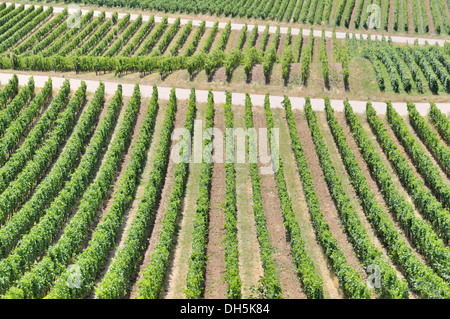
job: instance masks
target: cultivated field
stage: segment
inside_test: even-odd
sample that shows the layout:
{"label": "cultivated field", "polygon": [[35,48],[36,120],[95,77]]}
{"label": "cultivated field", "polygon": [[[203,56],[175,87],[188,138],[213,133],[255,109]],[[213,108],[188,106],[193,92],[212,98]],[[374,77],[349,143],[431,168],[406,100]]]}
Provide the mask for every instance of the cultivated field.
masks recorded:
{"label": "cultivated field", "polygon": [[[386,15],[380,28],[365,34],[368,1],[350,0],[176,1],[179,15],[171,8],[175,1],[136,1],[128,4],[138,13],[95,7],[101,3],[91,0],[83,11],[56,3],[34,4],[0,3],[0,253],[0,299],[133,299],[356,298],[361,299],[450,298],[450,77],[449,0],[375,1]],[[421,44],[411,31],[419,34],[444,35]],[[329,28],[350,28],[345,35]],[[393,38],[394,30],[404,37]]]}

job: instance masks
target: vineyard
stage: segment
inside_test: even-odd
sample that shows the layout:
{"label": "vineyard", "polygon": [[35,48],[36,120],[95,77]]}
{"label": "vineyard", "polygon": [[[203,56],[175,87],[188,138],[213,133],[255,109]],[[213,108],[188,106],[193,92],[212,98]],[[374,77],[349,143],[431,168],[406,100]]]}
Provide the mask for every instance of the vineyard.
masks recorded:
{"label": "vineyard", "polygon": [[184,13],[210,15],[240,19],[255,19],[265,21],[275,21],[299,23],[305,25],[325,25],[350,29],[368,29],[373,28],[380,31],[392,31],[406,33],[423,33],[450,34],[450,5],[448,0],[414,0],[410,1],[404,0],[378,0],[374,1],[364,0],[265,0],[261,1],[249,0],[205,1],[201,0],[189,1],[164,0],[150,1],[132,1],[118,0],[110,1],[88,0],[73,2],[96,6],[118,6],[149,11],[172,13]]}
{"label": "vineyard", "polygon": [[[161,100],[155,85],[150,98],[143,98],[138,84],[130,96],[125,96],[119,84],[114,95],[108,95],[102,82],[92,95],[84,82],[74,92],[67,79],[56,92],[50,79],[39,89],[31,77],[26,86],[20,87],[16,75],[1,89],[2,107],[0,114],[3,131],[0,139],[3,165],[1,169],[0,292],[3,298],[233,298],[449,298],[450,259],[448,245],[450,224],[447,147],[450,122],[432,102],[428,116],[423,117],[412,103],[408,104],[409,118],[400,116],[388,101],[385,115],[379,115],[368,101],[364,116],[354,112],[350,101],[344,101],[345,113],[336,113],[326,98],[324,111],[313,111],[309,97],[303,105],[294,105],[285,96],[281,108],[271,108],[270,95],[266,95],[263,108],[252,106],[252,96],[246,94],[244,107],[234,104],[231,92],[226,92],[226,103],[216,103],[210,90],[206,103],[196,101],[196,90],[192,89],[187,101],[178,97],[172,88],[169,100]],[[249,163],[236,162],[241,141],[224,132],[206,133],[215,123],[222,123],[223,128],[247,129],[245,153]],[[264,140],[261,129],[265,130],[270,161],[266,165],[251,159],[260,156],[256,140]],[[226,240],[217,247],[212,247],[209,238],[223,228]],[[380,286],[373,286],[368,279],[374,266],[380,271]],[[178,126],[187,130],[175,140],[170,137]],[[243,245],[241,241],[249,241],[259,246],[259,251]],[[200,148],[203,152],[202,161],[195,161],[195,151]],[[225,152],[216,146],[220,139],[226,143]],[[225,199],[225,205],[215,207],[217,197]],[[213,248],[220,255],[207,262]],[[205,126],[199,130],[193,123],[204,120]],[[284,224],[284,230],[277,228],[276,220]],[[182,161],[172,161],[177,151]],[[243,190],[237,181],[251,186]],[[277,135],[269,134],[275,127],[279,130]],[[310,166],[311,161],[317,161],[320,166]],[[318,255],[316,249],[323,249],[324,255]],[[217,182],[227,187],[214,187]]]}
{"label": "vineyard", "polygon": [[68,6],[60,2],[0,3],[0,299],[450,299],[450,0],[341,0],[111,1],[83,0]]}
{"label": "vineyard", "polygon": [[[272,27],[268,25],[244,25],[237,30],[229,21],[221,28],[218,21],[206,28],[206,21],[187,20],[182,22],[180,18],[169,20],[167,16],[161,17],[137,14],[132,20],[130,14],[123,14],[121,18],[115,11],[108,18],[104,10],[94,15],[94,11],[69,13],[67,8],[58,13],[53,12],[53,6],[48,8],[31,6],[27,9],[22,4],[11,11],[11,5],[1,10],[0,14],[6,23],[1,26],[0,69],[28,71],[91,73],[98,75],[111,74],[118,77],[126,77],[137,73],[142,78],[149,77],[171,83],[172,78],[195,83],[205,80],[233,85],[237,84],[250,85],[254,83],[265,85],[275,84],[284,87],[304,89],[312,88],[317,93],[346,91],[370,95],[376,93],[422,95],[448,94],[450,90],[450,72],[449,43],[445,41],[444,46],[432,45],[419,46],[417,40],[414,45],[400,45],[393,42],[391,37],[371,38],[370,34],[365,38],[347,32],[344,39],[337,39],[335,29],[330,40],[322,28],[319,38],[314,29],[294,29],[290,27],[282,34],[280,26]],[[370,65],[374,65],[367,75],[366,84],[362,85],[355,79],[360,71]],[[317,69],[321,69],[322,77],[314,76]],[[74,27],[65,22],[75,18]]]}

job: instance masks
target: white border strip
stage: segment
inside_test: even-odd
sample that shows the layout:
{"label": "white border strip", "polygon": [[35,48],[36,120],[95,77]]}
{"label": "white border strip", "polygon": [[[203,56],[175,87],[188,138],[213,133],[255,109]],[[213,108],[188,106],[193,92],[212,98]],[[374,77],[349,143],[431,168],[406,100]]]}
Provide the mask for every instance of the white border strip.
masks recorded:
{"label": "white border strip", "polygon": [[[34,77],[36,87],[42,88],[49,77],[41,75],[30,75],[18,74],[19,84],[23,86],[27,83],[30,77]],[[305,97],[288,96],[294,109],[303,109],[305,102]],[[355,113],[365,113],[366,101],[349,101]],[[265,95],[261,94],[250,94],[253,106],[264,106]],[[235,105],[245,105],[245,93],[232,93],[232,103]],[[270,103],[272,108],[282,108],[283,96],[270,95]],[[176,95],[179,100],[189,100],[190,89],[180,88],[176,88]],[[402,115],[408,115],[406,102],[392,102],[393,107]],[[171,88],[167,87],[158,86],[158,94],[160,99],[167,100],[169,99]],[[106,94],[114,95],[119,82],[103,82],[105,85],[105,90]],[[313,98],[311,101],[312,109],[319,111],[324,110],[324,99]],[[145,98],[150,98],[152,94],[153,89],[151,85],[140,85],[141,92],[141,96]],[[196,97],[198,102],[207,103],[208,94],[208,90],[196,90]],[[123,91],[123,96],[132,96],[135,84],[122,83]],[[100,81],[92,80],[85,80],[87,87],[87,91],[94,93],[99,85]],[[216,103],[225,103],[226,97],[224,91],[212,91],[214,95],[214,99]],[[386,114],[386,106],[385,102],[372,102],[373,106],[379,114]],[[429,108],[429,103],[424,103],[415,103],[417,110],[423,115],[427,115]],[[331,106],[337,111],[342,112],[344,108],[343,100],[330,100]],[[52,77],[53,89],[59,89],[67,78],[59,77]],[[12,73],[0,73],[0,85],[6,85],[13,75]],[[450,113],[450,103],[436,103],[437,107],[441,109],[445,114]],[[72,91],[79,88],[82,80],[78,79],[69,79]]]}

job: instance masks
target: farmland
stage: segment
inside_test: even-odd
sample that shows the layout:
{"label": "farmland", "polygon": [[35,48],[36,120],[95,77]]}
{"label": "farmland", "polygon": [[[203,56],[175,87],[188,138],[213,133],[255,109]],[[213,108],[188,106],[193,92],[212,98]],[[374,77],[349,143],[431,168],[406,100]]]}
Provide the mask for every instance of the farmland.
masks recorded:
{"label": "farmland", "polygon": [[375,28],[367,23],[369,1],[284,0],[172,1],[114,1],[115,8],[109,8],[107,1],[88,0],[82,10],[56,2],[0,3],[0,299],[261,299],[450,299],[450,81],[449,2],[445,0],[373,1],[381,7],[381,26]]}

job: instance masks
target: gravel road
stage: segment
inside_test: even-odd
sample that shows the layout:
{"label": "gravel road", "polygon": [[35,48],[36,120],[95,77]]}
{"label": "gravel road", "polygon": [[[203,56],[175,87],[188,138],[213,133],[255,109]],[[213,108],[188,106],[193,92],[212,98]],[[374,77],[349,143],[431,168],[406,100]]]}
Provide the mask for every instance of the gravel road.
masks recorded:
{"label": "gravel road", "polygon": [[[34,77],[36,87],[43,87],[48,78],[47,76],[35,75],[27,75],[19,74],[18,76],[20,85],[26,85],[30,76]],[[302,109],[306,98],[302,97],[289,96],[293,108]],[[245,105],[245,93],[232,93],[232,103],[235,105]],[[364,113],[365,109],[366,101],[349,101],[356,113]],[[264,100],[265,96],[261,94],[250,94],[251,99],[254,106],[264,106]],[[177,99],[184,100],[189,100],[190,89],[176,88]],[[402,115],[407,115],[407,109],[406,102],[394,102],[392,106]],[[281,108],[283,97],[274,95],[270,97],[271,108]],[[162,99],[168,99],[170,95],[171,87],[166,87],[158,86],[159,97]],[[114,94],[117,86],[120,82],[105,82],[105,90],[107,94]],[[324,110],[324,99],[311,99],[311,103],[314,110]],[[196,90],[197,102],[207,102],[208,90]],[[213,91],[215,103],[225,103],[225,91]],[[88,92],[95,92],[99,85],[100,81],[85,80]],[[141,85],[141,95],[145,98],[150,98],[152,93],[152,86],[148,85]],[[386,110],[386,104],[383,102],[374,102],[372,104],[379,114],[384,114]],[[415,103],[418,110],[422,115],[427,114],[429,107],[429,103]],[[134,88],[134,84],[122,84],[124,96],[131,96]],[[332,107],[337,111],[343,111],[344,107],[342,100],[330,100]],[[59,77],[52,77],[53,81],[53,88],[59,89],[67,78]],[[5,73],[0,73],[0,84],[4,85],[12,78],[13,74]],[[437,103],[436,105],[446,114],[450,113],[450,102],[448,103]],[[81,85],[81,80],[77,79],[70,79],[71,90],[75,90]]]}

